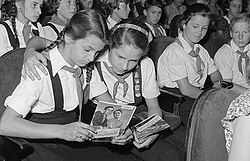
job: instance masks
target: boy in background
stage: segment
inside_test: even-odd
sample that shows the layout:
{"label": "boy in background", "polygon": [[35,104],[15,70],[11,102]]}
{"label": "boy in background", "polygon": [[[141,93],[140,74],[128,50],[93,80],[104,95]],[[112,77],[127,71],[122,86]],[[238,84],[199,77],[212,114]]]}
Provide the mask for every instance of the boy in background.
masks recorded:
{"label": "boy in background", "polygon": [[217,52],[214,58],[216,66],[222,75],[224,81],[231,82],[232,82],[237,85],[241,88],[249,88],[250,86],[250,74],[249,57],[250,53],[249,49],[250,49],[249,43],[250,39],[250,30],[249,26],[250,22],[250,17],[247,13],[243,13],[236,16],[231,20],[230,25],[230,32],[232,39],[228,44],[224,44]]}
{"label": "boy in background", "polygon": [[111,4],[112,6],[112,11],[111,15],[108,16],[107,21],[108,28],[109,30],[116,24],[120,22],[121,22],[122,19],[127,19],[129,15],[130,10],[131,10],[129,6],[129,0],[115,0],[113,4]]}
{"label": "boy in background", "polygon": [[150,31],[149,42],[155,37],[163,36],[167,36],[166,33],[165,29],[160,25],[159,26],[159,21],[162,15],[162,1],[160,0],[147,0],[145,4],[145,7],[144,14],[146,17],[145,24],[149,27]]}
{"label": "boy in background", "polygon": [[164,28],[166,29],[170,29],[170,24],[173,18],[177,15],[182,15],[186,9],[186,7],[184,4],[183,6],[184,0],[173,0],[171,4],[164,7],[164,13],[166,17],[164,21],[165,21],[164,24]]}

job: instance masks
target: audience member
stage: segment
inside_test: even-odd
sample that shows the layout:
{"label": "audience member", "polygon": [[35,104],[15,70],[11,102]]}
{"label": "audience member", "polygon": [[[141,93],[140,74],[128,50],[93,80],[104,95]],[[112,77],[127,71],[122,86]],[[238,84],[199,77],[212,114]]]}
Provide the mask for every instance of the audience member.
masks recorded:
{"label": "audience member", "polygon": [[186,7],[188,7],[192,5],[193,4],[197,3],[201,3],[207,5],[209,1],[210,0],[186,0],[185,3]]}
{"label": "audience member", "polygon": [[108,28],[111,29],[114,25],[118,23],[123,19],[129,18],[128,17],[130,10],[129,4],[129,0],[115,0],[114,4],[112,4],[112,9],[113,7],[111,15],[108,16],[107,20]]}
{"label": "audience member", "polygon": [[160,87],[164,87],[181,94],[186,96],[185,102],[181,104],[180,111],[180,115],[184,125],[187,125],[189,115],[192,105],[194,101],[203,91],[204,84],[208,75],[210,75],[212,81],[215,87],[220,86],[218,82],[222,80],[221,75],[218,71],[214,64],[214,62],[209,55],[205,48],[198,44],[201,39],[206,35],[208,28],[210,20],[210,10],[205,4],[196,3],[192,5],[184,12],[182,20],[183,21],[181,29],[182,33],[178,37],[175,42],[168,46],[163,53],[159,58],[158,63],[157,72],[158,83]]}
{"label": "audience member", "polygon": [[171,4],[164,7],[164,13],[166,17],[165,16],[164,27],[165,29],[169,29],[170,28],[170,24],[174,16],[175,17],[177,15],[182,15],[185,10],[186,10],[186,6],[184,4],[183,6],[184,0],[173,0],[173,2]]}
{"label": "audience member", "polygon": [[91,9],[93,6],[93,0],[79,0],[78,5],[79,5],[78,8],[79,6],[78,10]]}
{"label": "audience member", "polygon": [[211,12],[211,14],[218,15],[216,16],[220,17],[224,16],[224,13],[221,7],[217,4],[218,0],[209,0],[208,6]]}
{"label": "audience member", "polygon": [[145,9],[144,11],[146,18],[145,22],[148,27],[149,27],[150,31],[149,41],[150,41],[155,37],[163,36],[167,36],[164,28],[158,24],[160,19],[162,15],[162,4],[161,0],[147,0],[145,4]]}
{"label": "audience member", "polygon": [[216,66],[220,72],[222,76],[224,81],[232,82],[237,85],[244,89],[245,88],[250,88],[250,84],[249,86],[250,80],[250,67],[249,60],[250,50],[249,52],[250,47],[249,43],[250,39],[250,17],[247,13],[243,13],[236,16],[232,19],[230,24],[232,39],[228,44],[224,44],[217,52],[214,59],[215,61]]}
{"label": "audience member", "polygon": [[203,4],[208,5],[209,1],[210,0],[196,0],[196,3],[200,3]]}
{"label": "audience member", "polygon": [[[0,56],[9,51],[15,48],[21,47],[26,47],[26,44],[30,37],[35,36],[33,35],[45,37],[44,36],[44,32],[40,23],[36,22],[39,17],[41,13],[41,9],[40,8],[44,1],[40,0],[19,0],[15,1],[13,0],[9,3],[11,4],[10,10],[12,10],[7,13],[10,13],[9,18],[10,19],[0,24]],[[12,36],[13,34],[13,39],[10,38],[8,34],[8,29]]]}
{"label": "audience member", "polygon": [[234,17],[241,13],[242,9],[242,0],[228,0],[229,2],[228,12],[227,15],[224,16],[218,20],[216,26],[218,33],[222,36],[229,42],[231,40],[230,31],[230,22],[233,18]]}
{"label": "audience member", "polygon": [[248,14],[250,14],[250,0],[245,0],[245,9]]}
{"label": "audience member", "polygon": [[46,38],[52,41],[55,41],[59,35],[59,34],[63,29],[65,25],[75,13],[76,11],[76,1],[74,0],[56,0],[50,5],[54,5],[53,9],[54,8],[56,12],[51,18],[51,20],[43,27],[45,35],[45,39]]}
{"label": "audience member", "polygon": [[144,14],[145,4],[146,0],[138,0],[140,1],[134,4],[134,5],[138,13],[138,16],[143,16]]}

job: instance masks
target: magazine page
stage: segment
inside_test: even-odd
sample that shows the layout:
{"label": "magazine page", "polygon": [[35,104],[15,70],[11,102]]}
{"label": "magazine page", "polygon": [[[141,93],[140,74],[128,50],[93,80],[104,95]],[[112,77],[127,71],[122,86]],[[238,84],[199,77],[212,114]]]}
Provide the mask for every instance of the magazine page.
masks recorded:
{"label": "magazine page", "polygon": [[144,139],[151,135],[152,135],[169,127],[171,126],[163,120],[158,114],[154,114],[141,122],[132,127],[133,134],[136,141],[139,142]]}
{"label": "magazine page", "polygon": [[[91,125],[97,130],[97,134],[94,134],[94,139],[99,139],[103,141],[108,140],[110,141],[110,138],[117,136],[122,133],[123,133],[124,130],[128,125],[135,111],[136,107],[137,106],[124,105],[106,102],[102,101],[98,102],[97,106],[90,124]],[[104,138],[106,139],[101,139]]]}

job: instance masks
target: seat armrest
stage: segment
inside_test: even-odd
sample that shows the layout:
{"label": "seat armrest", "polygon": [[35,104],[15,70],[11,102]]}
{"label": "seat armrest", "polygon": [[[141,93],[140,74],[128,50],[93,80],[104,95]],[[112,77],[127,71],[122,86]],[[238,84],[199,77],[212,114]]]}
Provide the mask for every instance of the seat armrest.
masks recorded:
{"label": "seat armrest", "polygon": [[31,144],[27,141],[25,139],[14,137],[6,137],[6,139],[7,139],[14,143],[19,153],[20,151],[20,153],[27,150],[31,148]]}
{"label": "seat armrest", "polygon": [[173,101],[173,106],[172,111],[174,114],[179,116],[180,110],[180,104],[184,102],[185,100],[185,99],[184,95],[179,94],[166,89],[163,88],[165,87],[161,88],[160,89],[161,95],[162,95],[161,99],[163,98],[164,101],[165,97],[164,99],[165,95],[172,96],[168,99],[171,99],[172,103]]}
{"label": "seat armrest", "polygon": [[13,137],[4,136],[0,136],[0,144],[1,144],[8,148],[9,149],[11,149],[19,153],[22,153],[31,149],[31,144],[27,141],[21,138]]}
{"label": "seat armrest", "polygon": [[183,102],[184,100],[184,96],[170,91],[160,88],[160,92],[171,95],[178,98],[179,100],[179,102]]}

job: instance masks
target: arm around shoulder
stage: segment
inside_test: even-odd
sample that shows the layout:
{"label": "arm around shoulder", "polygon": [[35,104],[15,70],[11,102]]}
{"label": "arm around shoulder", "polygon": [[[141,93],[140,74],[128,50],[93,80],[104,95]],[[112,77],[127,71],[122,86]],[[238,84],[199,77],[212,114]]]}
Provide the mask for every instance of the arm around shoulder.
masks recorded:
{"label": "arm around shoulder", "polygon": [[[47,75],[48,74],[45,69],[42,65],[41,62],[45,65],[47,65],[47,60],[40,52],[36,52],[43,49],[47,46],[47,44],[51,42],[51,41],[41,37],[37,36],[30,38],[27,44],[26,50],[24,56],[24,65],[22,71],[22,75],[25,79],[27,75],[30,79],[35,80],[34,76],[38,79],[39,80],[41,79],[40,76],[36,70],[35,67],[36,66],[45,74]],[[48,53],[43,53],[46,54]],[[34,75],[33,77],[33,73]]]}

